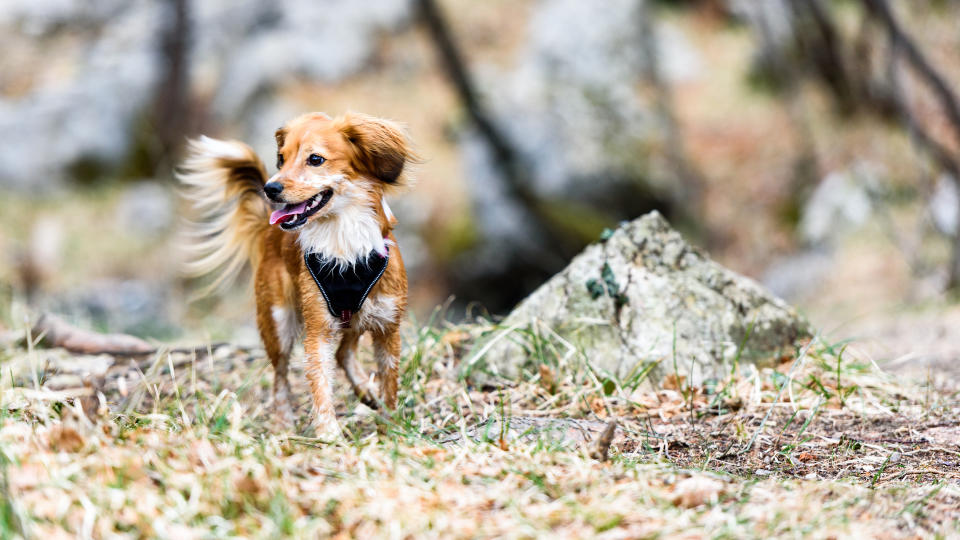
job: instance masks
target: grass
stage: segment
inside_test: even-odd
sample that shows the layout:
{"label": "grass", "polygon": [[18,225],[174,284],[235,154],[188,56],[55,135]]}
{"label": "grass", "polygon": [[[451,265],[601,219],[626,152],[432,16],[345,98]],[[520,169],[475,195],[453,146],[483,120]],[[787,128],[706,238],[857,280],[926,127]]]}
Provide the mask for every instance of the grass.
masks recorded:
{"label": "grass", "polygon": [[[337,407],[346,440],[329,444],[312,437],[303,377],[295,370],[300,419],[295,432],[277,428],[269,408],[270,370],[260,351],[222,347],[207,354],[162,353],[140,361],[72,357],[62,351],[6,347],[0,367],[0,538],[57,535],[104,537],[479,537],[710,537],[831,536],[921,537],[960,533],[960,453],[956,447],[928,442],[930,430],[957,425],[957,393],[925,393],[890,378],[856,356],[855,348],[813,342],[806,360],[791,373],[792,360],[773,370],[738,364],[725,378],[694,386],[677,372],[660,382],[641,377],[647,363],[620,379],[582,364],[545,332],[533,331],[535,359],[513,380],[472,377],[472,347],[482,334],[510,331],[490,326],[449,326],[434,319],[406,333],[399,411],[385,416],[361,406],[339,385]],[[590,458],[593,443],[607,422],[615,417],[621,425],[606,463]],[[86,371],[94,371],[92,388],[80,384]],[[37,391],[32,377],[39,369],[46,375]]]}

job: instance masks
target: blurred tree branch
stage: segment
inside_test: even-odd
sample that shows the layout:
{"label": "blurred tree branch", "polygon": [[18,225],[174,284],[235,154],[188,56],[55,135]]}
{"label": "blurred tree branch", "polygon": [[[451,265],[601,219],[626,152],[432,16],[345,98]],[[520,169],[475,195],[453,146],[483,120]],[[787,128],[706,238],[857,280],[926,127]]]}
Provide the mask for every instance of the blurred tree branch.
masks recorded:
{"label": "blurred tree branch", "polygon": [[[842,40],[842,35],[830,13],[819,0],[790,0],[789,4],[799,24],[807,22],[809,30],[793,29],[801,61],[825,84],[840,106],[841,113],[864,111],[882,118],[896,120],[910,136],[913,142],[925,151],[960,189],[960,163],[954,149],[940,140],[912,113],[911,108],[898,88],[895,77],[897,59],[903,59],[929,89],[943,110],[956,137],[960,142],[960,103],[945,78],[926,57],[913,40],[903,29],[886,0],[860,0],[866,16],[865,22],[877,21],[887,37],[891,51],[887,85],[871,77],[867,52],[871,46],[864,33],[859,47],[850,47]],[[960,288],[960,230],[952,238],[952,251],[948,268],[948,289]]]}
{"label": "blurred tree branch", "polygon": [[[582,248],[583,240],[571,235],[568,223],[563,222],[565,211],[557,212],[555,201],[544,200],[533,189],[531,170],[537,165],[520,150],[507,131],[501,128],[495,116],[483,102],[447,18],[436,0],[416,0],[417,14],[436,50],[443,70],[473,125],[492,153],[493,165],[508,194],[525,212],[535,229],[534,234],[548,242],[548,249],[539,248],[538,257],[563,262]],[[670,91],[661,74],[652,16],[646,8],[641,7],[641,53],[645,58],[643,76],[649,81],[655,92],[655,112],[662,125],[665,137],[664,154],[677,179],[677,189],[665,200],[684,201],[680,218],[698,215],[701,196],[702,180],[685,153],[683,141],[673,107]],[[578,209],[579,202],[564,201],[566,209]],[[687,219],[688,226],[700,231],[695,221]]]}
{"label": "blurred tree branch", "polygon": [[448,22],[435,0],[417,0],[416,4],[419,15],[438,53],[443,70],[452,84],[457,95],[475,127],[492,152],[495,165],[505,186],[513,199],[523,207],[540,236],[548,241],[553,249],[540,249],[539,256],[555,259],[559,256],[565,258],[575,253],[579,246],[572,243],[551,226],[551,218],[544,210],[542,203],[530,187],[530,180],[523,171],[530,166],[524,159],[481,102],[475,84],[468,71],[459,48],[452,35]]}
{"label": "blurred tree branch", "polygon": [[154,174],[162,174],[162,168],[171,168],[182,145],[188,122],[189,96],[189,57],[190,35],[189,0],[167,0],[167,22],[162,31],[159,46],[162,69],[154,99],[153,122],[159,147],[153,164]]}
{"label": "blurred tree branch", "polygon": [[886,0],[861,0],[868,14],[881,22],[887,31],[896,52],[903,54],[910,65],[928,85],[934,93],[944,110],[956,135],[960,140],[960,103],[945,79],[926,58],[916,45],[902,29],[893,14]]}
{"label": "blurred tree branch", "polygon": [[[645,63],[646,72],[637,74],[639,79],[646,78],[654,92],[653,119],[660,122],[660,140],[671,182],[653,186],[645,176],[650,173],[635,165],[633,170],[621,170],[616,165],[605,170],[579,171],[570,166],[559,173],[571,176],[553,180],[572,188],[572,195],[545,195],[538,190],[539,168],[550,164],[542,161],[550,158],[524,146],[523,134],[512,131],[509,117],[501,116],[484,99],[482,89],[471,75],[469,65],[440,0],[415,0],[416,17],[437,55],[439,66],[452,88],[465,116],[487,151],[499,197],[521,213],[526,229],[516,231],[514,244],[500,251],[514,256],[497,270],[483,276],[493,289],[503,290],[512,306],[518,292],[525,296],[530,290],[522,290],[551,276],[587,244],[598,237],[602,226],[612,227],[618,219],[627,219],[652,209],[659,210],[702,236],[706,229],[697,225],[701,200],[699,176],[689,162],[672,105],[669,87],[660,74],[656,45],[651,31],[650,39],[634,44],[653,59]],[[635,148],[638,153],[648,152],[648,148]],[[652,27],[655,21],[649,20],[642,23]],[[471,285],[482,282],[473,277]],[[476,261],[468,261],[469,266],[476,266]]]}
{"label": "blurred tree branch", "polygon": [[687,155],[677,119],[670,89],[663,79],[655,29],[653,23],[653,16],[647,2],[639,2],[638,7],[639,37],[644,69],[644,76],[654,89],[655,95],[655,109],[663,127],[666,143],[666,156],[677,177],[681,193],[680,199],[695,207],[687,210],[688,214],[699,215],[701,209],[703,180],[690,161]]}
{"label": "blurred tree branch", "polygon": [[[931,90],[945,113],[958,140],[960,140],[960,103],[947,81],[928,60],[908,35],[902,29],[886,0],[861,0],[866,12],[881,23],[887,32],[893,52],[892,56],[902,55],[908,63]],[[897,94],[893,94],[907,126],[921,144],[927,147],[933,156],[949,174],[955,185],[960,189],[960,168],[957,163],[955,153],[939,142],[922,128],[910,112],[908,105],[898,98]],[[960,287],[960,229],[954,233],[952,254],[948,270],[948,289],[954,290]]]}
{"label": "blurred tree branch", "polygon": [[795,15],[807,14],[815,32],[809,36],[804,32],[797,32],[797,40],[803,41],[813,37],[812,43],[803,48],[809,54],[819,76],[831,89],[841,105],[841,110],[856,110],[861,89],[856,77],[851,74],[844,59],[841,37],[838,30],[819,0],[790,0],[790,5]]}

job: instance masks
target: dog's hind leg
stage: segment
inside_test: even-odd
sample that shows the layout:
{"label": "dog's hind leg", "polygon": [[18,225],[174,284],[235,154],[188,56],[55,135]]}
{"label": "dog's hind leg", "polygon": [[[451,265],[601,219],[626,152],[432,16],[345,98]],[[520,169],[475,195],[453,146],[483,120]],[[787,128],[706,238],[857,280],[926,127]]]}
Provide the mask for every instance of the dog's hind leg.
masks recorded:
{"label": "dog's hind leg", "polygon": [[280,279],[261,279],[259,275],[256,281],[257,299],[257,325],[268,357],[274,369],[273,400],[275,411],[282,421],[291,425],[295,419],[291,402],[291,390],[288,376],[289,358],[294,345],[301,331],[301,324],[298,318],[296,308],[289,300],[290,294],[285,290],[288,280]]}
{"label": "dog's hind leg", "polygon": [[343,337],[336,354],[337,363],[343,370],[354,392],[360,401],[369,407],[374,409],[378,407],[375,390],[372,384],[357,364],[356,359],[356,350],[361,333],[349,331],[344,333]]}
{"label": "dog's hind leg", "polygon": [[398,382],[398,368],[401,349],[401,338],[398,326],[395,326],[385,332],[373,334],[374,355],[378,366],[378,376],[380,387],[380,398],[388,410],[396,409]]}

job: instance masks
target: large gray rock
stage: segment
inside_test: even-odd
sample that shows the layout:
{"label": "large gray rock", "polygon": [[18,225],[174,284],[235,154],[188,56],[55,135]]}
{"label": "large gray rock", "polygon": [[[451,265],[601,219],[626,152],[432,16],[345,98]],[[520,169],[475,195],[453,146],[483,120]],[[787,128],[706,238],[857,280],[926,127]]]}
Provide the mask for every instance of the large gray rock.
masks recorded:
{"label": "large gray rock", "polygon": [[588,247],[564,269],[524,300],[503,322],[499,329],[478,345],[468,360],[470,367],[509,377],[516,376],[522,366],[555,359],[562,364],[587,360],[595,369],[620,377],[643,372],[646,366],[653,380],[676,369],[696,380],[716,376],[735,358],[741,343],[745,343],[739,359],[756,363],[772,362],[784,352],[792,351],[797,339],[811,334],[807,323],[786,303],[770,294],[754,281],[726,269],[686,243],[658,212],[653,212],[620,227],[606,240]]}
{"label": "large gray rock", "polygon": [[[0,50],[4,51],[4,71],[0,81],[0,186],[36,190],[38,185],[51,186],[71,177],[71,166],[85,160],[112,167],[127,159],[141,115],[150,105],[164,66],[158,43],[172,3],[149,0],[4,0],[0,5]],[[256,149],[272,153],[275,143],[272,133],[283,121],[303,111],[278,92],[293,79],[333,83],[362,70],[376,52],[378,37],[399,27],[410,17],[411,0],[284,0],[240,3],[230,0],[205,0],[190,3],[191,45],[190,55],[191,91],[200,99],[208,99],[215,119],[224,122],[235,137],[253,142]]]}

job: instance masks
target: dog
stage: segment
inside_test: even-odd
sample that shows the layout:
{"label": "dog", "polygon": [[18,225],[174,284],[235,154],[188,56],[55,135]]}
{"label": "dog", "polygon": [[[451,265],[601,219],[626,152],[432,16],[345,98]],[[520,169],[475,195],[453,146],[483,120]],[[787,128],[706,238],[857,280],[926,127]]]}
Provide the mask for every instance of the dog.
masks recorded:
{"label": "dog", "polygon": [[[185,196],[197,216],[189,227],[187,275],[215,277],[205,293],[214,292],[230,282],[248,263],[252,266],[258,330],[274,371],[273,400],[275,410],[288,424],[293,422],[288,369],[290,354],[299,336],[303,336],[305,371],[312,398],[312,416],[318,437],[335,438],[342,436],[333,405],[333,362],[341,366],[356,396],[367,405],[396,409],[401,336],[398,329],[407,309],[407,276],[393,230],[397,222],[384,197],[407,184],[409,165],[418,160],[405,130],[394,122],[354,112],[333,119],[323,113],[309,113],[293,119],[276,131],[277,172],[270,177],[256,153],[243,142],[218,140],[203,136],[188,142],[187,155],[177,174]],[[365,332],[371,334],[380,393],[356,364],[355,355],[358,341]]]}

